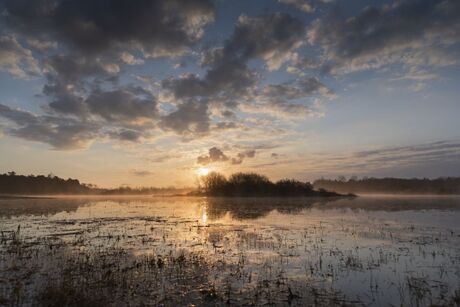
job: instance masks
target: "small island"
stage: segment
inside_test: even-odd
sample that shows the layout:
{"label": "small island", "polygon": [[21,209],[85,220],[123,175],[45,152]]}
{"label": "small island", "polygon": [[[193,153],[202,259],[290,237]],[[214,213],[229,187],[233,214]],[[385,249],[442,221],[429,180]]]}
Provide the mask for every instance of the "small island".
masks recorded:
{"label": "small island", "polygon": [[240,172],[232,174],[227,178],[221,174],[216,172],[212,172],[204,176],[199,179],[199,185],[198,189],[189,193],[188,195],[197,196],[237,197],[355,197],[355,194],[341,194],[323,189],[315,190],[312,184],[308,182],[304,182],[292,179],[283,179],[276,182],[271,182],[266,176],[255,173],[244,173]]}

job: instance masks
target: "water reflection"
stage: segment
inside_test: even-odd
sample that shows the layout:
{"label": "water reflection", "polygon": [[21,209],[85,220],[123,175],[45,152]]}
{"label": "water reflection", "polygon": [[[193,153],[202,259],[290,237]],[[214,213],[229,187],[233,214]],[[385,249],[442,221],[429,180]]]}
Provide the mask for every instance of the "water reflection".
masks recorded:
{"label": "water reflection", "polygon": [[348,208],[356,210],[379,211],[407,211],[430,210],[460,210],[460,196],[364,196],[351,199],[340,199],[334,202],[326,202],[315,206],[315,208],[325,210],[341,208]]}
{"label": "water reflection", "polygon": [[94,214],[105,214],[133,216],[134,213],[139,216],[144,215],[167,216],[171,214],[194,216],[197,210],[202,224],[206,224],[210,221],[220,219],[228,214],[235,220],[248,220],[261,218],[266,216],[271,212],[276,211],[283,214],[296,214],[306,210],[323,210],[382,211],[388,212],[432,210],[443,211],[460,211],[460,197],[456,196],[446,197],[428,197],[424,196],[416,197],[392,196],[394,197],[382,196],[374,197],[364,196],[366,197],[329,199],[313,198],[205,198],[171,197],[155,198],[151,197],[73,198],[12,198],[0,199],[0,217],[9,217],[25,215],[40,216],[46,216],[55,215],[60,213],[77,214],[77,210],[81,213],[90,214],[92,209]]}
{"label": "water reflection", "polygon": [[53,215],[62,212],[75,212],[80,206],[84,206],[88,204],[88,200],[82,199],[64,199],[42,198],[10,198],[8,199],[0,199],[0,217],[8,217],[26,215],[38,216],[45,215]]}
{"label": "water reflection", "polygon": [[208,198],[206,201],[206,205],[208,209],[209,218],[213,220],[219,219],[223,217],[227,214],[230,214],[232,218],[239,220],[254,219],[263,217],[275,210],[281,213],[288,214],[295,214],[307,209],[336,201],[337,200],[323,200],[316,198]]}

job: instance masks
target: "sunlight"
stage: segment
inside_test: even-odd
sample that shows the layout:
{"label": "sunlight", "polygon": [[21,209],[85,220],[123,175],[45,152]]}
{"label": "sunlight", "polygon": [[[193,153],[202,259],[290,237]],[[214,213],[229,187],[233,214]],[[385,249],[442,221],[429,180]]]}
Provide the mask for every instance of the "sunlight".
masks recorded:
{"label": "sunlight", "polygon": [[197,169],[197,174],[200,176],[207,176],[209,174],[210,170],[207,168],[201,167]]}
{"label": "sunlight", "polygon": [[202,224],[206,225],[207,221],[207,216],[206,209],[204,209],[202,216]]}

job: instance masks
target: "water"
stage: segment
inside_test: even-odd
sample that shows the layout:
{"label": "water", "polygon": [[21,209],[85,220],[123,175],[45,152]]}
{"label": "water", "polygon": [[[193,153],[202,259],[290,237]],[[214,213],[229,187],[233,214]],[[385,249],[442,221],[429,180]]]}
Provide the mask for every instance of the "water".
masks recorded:
{"label": "water", "polygon": [[408,305],[421,306],[433,304],[450,305],[460,302],[460,197],[414,197],[382,196],[335,200],[297,199],[220,198],[215,199],[174,197],[24,199],[0,199],[0,304],[30,305],[55,303],[78,304],[84,302],[114,305],[168,305],[192,303],[199,305],[233,304],[276,305]]}

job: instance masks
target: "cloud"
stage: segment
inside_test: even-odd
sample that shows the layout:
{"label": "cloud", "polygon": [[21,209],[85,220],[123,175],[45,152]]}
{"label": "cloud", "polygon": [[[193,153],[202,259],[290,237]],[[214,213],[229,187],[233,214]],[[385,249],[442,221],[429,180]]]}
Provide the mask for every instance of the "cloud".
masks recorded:
{"label": "cloud", "polygon": [[[208,69],[204,77],[200,78],[193,74],[188,74],[176,79],[169,78],[163,82],[163,87],[173,93],[175,97],[179,99],[187,97],[212,96],[222,101],[232,97],[246,94],[248,89],[254,86],[258,80],[254,71],[248,67],[247,62],[251,59],[260,58],[264,59],[270,69],[275,69],[288,59],[292,51],[302,45],[305,29],[301,22],[287,14],[278,13],[259,17],[249,17],[244,15],[239,18],[232,36],[227,40],[222,48],[214,48],[205,53],[202,62]],[[224,101],[222,105],[228,105]]]}
{"label": "cloud", "polygon": [[205,97],[209,98],[214,97],[218,99],[222,105],[232,105],[231,101],[236,97],[238,97],[247,92],[247,89],[255,85],[257,78],[256,74],[246,64],[236,61],[227,61],[209,70],[204,78],[200,79],[196,74],[188,74],[184,75],[179,78],[170,78],[162,81],[162,87],[168,90],[178,99],[194,97]]}
{"label": "cloud", "polygon": [[[15,1],[4,0],[3,4],[5,13],[2,17],[8,31],[22,37],[32,47],[40,50],[46,83],[41,91],[48,101],[42,108],[47,116],[64,119],[70,117],[76,123],[103,126],[98,135],[121,141],[140,141],[156,127],[182,136],[184,140],[204,136],[216,131],[243,128],[237,121],[235,109],[241,104],[250,103],[255,96],[260,77],[256,69],[250,67],[249,60],[262,59],[269,70],[277,69],[292,57],[294,51],[304,43],[305,25],[299,20],[287,14],[279,13],[253,17],[243,15],[239,17],[232,34],[221,47],[211,49],[204,53],[202,63],[205,72],[203,76],[190,73],[162,80],[160,92],[154,93],[139,86],[121,84],[121,76],[125,66],[145,63],[143,58],[138,58],[139,54],[155,57],[164,55],[175,56],[184,52],[201,38],[204,25],[214,19],[214,8],[212,2],[203,0],[141,1],[136,5],[122,1],[105,2],[84,0],[78,2],[55,0],[44,0],[30,4],[23,0]],[[214,115],[219,109],[231,115],[232,121],[219,121]],[[170,97],[166,108],[159,104],[165,103],[163,97]]]}
{"label": "cloud", "polygon": [[337,11],[326,18],[317,19],[312,25],[308,32],[308,39],[311,44],[318,45],[323,48],[325,61],[322,69],[336,73],[380,67],[390,63],[400,62],[410,65],[450,65],[455,56],[449,55],[448,46],[453,46],[454,52],[458,55],[458,48],[453,45],[460,43],[460,3],[455,0],[438,1],[434,0],[402,0],[379,8],[367,7],[355,16],[346,18]]}
{"label": "cloud", "polygon": [[135,130],[129,129],[120,129],[113,131],[109,134],[111,138],[121,140],[119,141],[135,142],[139,141],[143,135],[143,132]]}
{"label": "cloud", "polygon": [[279,13],[257,17],[240,16],[234,32],[232,36],[225,45],[223,51],[223,58],[227,57],[240,58],[246,61],[253,58],[261,58],[265,60],[269,70],[276,70],[291,57],[293,51],[298,48],[303,44],[305,31],[305,27],[301,21],[288,14]]}
{"label": "cloud", "polygon": [[14,123],[17,127],[10,127],[6,129],[6,134],[34,141],[50,144],[54,149],[67,150],[78,149],[87,147],[91,141],[97,137],[99,127],[93,123],[87,122],[80,122],[70,118],[64,118],[48,116],[37,116],[25,111],[10,108],[10,107],[0,104],[0,116],[5,118]]}
{"label": "cloud", "polygon": [[224,162],[229,160],[229,157],[226,156],[223,152],[223,151],[216,147],[213,147],[209,149],[208,155],[202,155],[197,158],[197,163],[201,165],[205,165],[216,162]]}
{"label": "cloud", "polygon": [[315,106],[312,98],[317,97],[323,97],[327,99],[331,99],[335,98],[334,92],[328,88],[317,79],[312,77],[304,77],[298,79],[280,84],[273,84],[265,86],[261,91],[257,98],[260,103],[259,107],[262,107],[259,112],[266,112],[279,113],[292,116],[300,116],[311,115],[315,113]]}
{"label": "cloud", "polygon": [[299,55],[297,52],[292,55],[290,59],[289,66],[287,66],[286,71],[289,73],[297,75],[302,77],[306,75],[306,71],[316,69],[318,68],[320,64],[318,60],[313,59],[309,57]]}
{"label": "cloud", "polygon": [[324,176],[335,177],[339,175],[384,176],[401,176],[405,177],[412,176],[432,177],[445,176],[456,176],[460,170],[460,142],[452,140],[395,147],[383,147],[366,150],[336,153],[332,152],[318,152],[290,158],[280,159],[283,155],[272,155],[273,162],[262,163],[250,165],[253,169],[268,168],[272,167],[278,171],[304,178],[308,176],[310,180]]}
{"label": "cloud", "polygon": [[[259,81],[259,77],[256,71],[248,66],[248,62],[252,59],[263,59],[269,70],[278,69],[283,63],[289,59],[295,49],[301,46],[304,40],[305,27],[299,20],[287,14],[277,13],[264,16],[250,17],[243,15],[239,17],[233,33],[222,47],[214,48],[205,52],[202,59],[202,65],[207,69],[203,77],[193,74],[185,74],[178,78],[169,78],[162,81],[162,88],[172,94],[177,101],[182,101],[177,110],[166,117],[162,121],[162,127],[170,128],[177,133],[188,133],[195,131],[201,134],[209,129],[209,114],[204,104],[208,104],[218,107],[230,112],[241,104],[252,100]],[[189,109],[193,111],[199,107],[207,112],[201,112],[200,116],[194,112],[189,116],[183,109]],[[193,123],[201,129],[189,129],[189,123]],[[201,103],[189,102],[190,99],[202,101]],[[167,123],[171,120],[175,122]]]}
{"label": "cloud", "polygon": [[460,153],[460,143],[457,142],[441,141],[424,144],[420,144],[416,145],[395,147],[383,148],[374,150],[360,151],[355,153],[354,155],[359,158],[377,158],[379,159],[385,157],[400,157],[404,156],[408,157],[419,156],[420,154],[427,155],[425,154],[431,155],[433,154],[438,155],[439,153],[443,154],[449,152]]}
{"label": "cloud", "polygon": [[139,58],[134,57],[133,55],[127,52],[122,52],[120,56],[120,59],[125,63],[131,65],[137,65],[144,64],[144,60]]}
{"label": "cloud", "polygon": [[[138,141],[149,134],[159,120],[157,99],[151,92],[135,85],[119,85],[119,79],[124,65],[136,65],[144,63],[144,59],[133,56],[140,53],[144,57],[175,56],[182,55],[202,37],[204,26],[214,19],[214,3],[209,0],[181,0],[121,1],[86,0],[80,1],[46,0],[32,2],[3,0],[0,4],[2,11],[1,21],[5,32],[14,34],[40,53],[46,83],[42,91],[48,102],[42,108],[46,114],[35,117],[41,119],[47,116],[55,122],[60,118],[64,121],[69,117],[74,124],[84,127],[89,123],[100,126],[99,136],[105,135],[112,139],[124,141]],[[202,107],[195,103],[184,103],[161,121],[161,128],[175,131],[205,133],[210,129],[207,115],[207,106]],[[0,39],[0,68],[23,78],[38,70],[38,65],[32,56],[32,52],[23,48],[12,35]],[[31,139],[30,132],[23,130],[31,124],[27,123],[20,134],[18,130],[16,136]],[[59,148],[66,148],[43,137],[44,142]],[[192,115],[185,114],[190,111],[195,111]],[[165,123],[168,118],[171,122]]]}
{"label": "cloud", "polygon": [[165,130],[170,130],[183,135],[195,135],[206,134],[209,132],[210,122],[208,111],[208,105],[206,101],[194,100],[190,100],[179,105],[176,110],[162,117],[159,124],[160,127]]}
{"label": "cloud", "polygon": [[183,53],[202,36],[204,26],[214,19],[214,8],[211,0],[160,0],[144,1],[140,0],[130,1],[117,0],[113,1],[93,0],[66,1],[62,0],[45,0],[32,2],[25,0],[3,0],[5,12],[4,20],[9,28],[23,35],[38,38],[52,39],[84,54],[93,54],[116,48],[130,48],[141,50],[145,55],[154,57],[168,55],[178,55]]}
{"label": "cloud", "polygon": [[254,150],[247,150],[247,151],[239,153],[238,153],[236,157],[231,159],[231,164],[241,164],[244,160],[246,158],[254,158],[256,153],[256,151]]}
{"label": "cloud", "polygon": [[231,158],[225,154],[222,150],[216,147],[209,148],[208,154],[202,155],[197,158],[197,163],[201,165],[207,165],[212,163],[221,162],[228,162],[233,165],[237,165],[242,163],[246,158],[254,158],[257,150],[246,150],[237,154],[236,156]]}
{"label": "cloud", "polygon": [[222,121],[224,122],[220,122],[216,123],[212,129],[217,130],[227,130],[240,128],[241,126],[234,122]]}
{"label": "cloud", "polygon": [[278,0],[278,2],[295,7],[298,9],[308,13],[314,12],[316,8],[320,5],[328,2],[332,2],[334,0]]}
{"label": "cloud", "polygon": [[[382,174],[386,173],[395,176],[399,173],[411,176],[421,176],[439,176],[442,174],[454,174],[460,170],[460,164],[458,163],[460,156],[460,143],[457,141],[439,141],[436,142],[395,147],[382,147],[373,149],[351,152],[340,154],[327,153],[327,152],[313,155],[300,159],[286,161],[286,164],[295,165],[305,165],[304,172],[311,174],[316,174],[321,176],[327,174],[337,175],[338,174],[345,174],[349,175],[353,174],[372,175],[377,173]],[[448,165],[450,169],[445,169]]]}
{"label": "cloud", "polygon": [[101,83],[101,79],[116,78],[120,70],[118,65],[97,57],[83,57],[73,54],[67,54],[65,55],[57,55],[51,56],[45,60],[46,72],[46,83],[43,88],[42,92],[49,100],[48,107],[53,111],[65,114],[71,114],[79,116],[87,116],[87,108],[84,102],[85,98],[84,96],[88,90],[93,90]]}
{"label": "cloud", "polygon": [[76,54],[58,54],[50,57],[46,59],[45,64],[49,71],[49,76],[59,78],[60,82],[64,84],[81,82],[81,78],[88,77],[96,77],[115,76],[121,71],[117,64],[112,62],[107,59],[99,57],[83,57]]}
{"label": "cloud", "polygon": [[129,86],[131,87],[124,87],[109,91],[105,91],[97,89],[91,93],[85,101],[85,103],[92,114],[98,115],[108,121],[124,122],[134,124],[143,122],[143,120],[150,121],[155,118],[156,118],[158,113],[155,99],[151,93],[140,87]]}
{"label": "cloud", "polygon": [[[70,150],[87,148],[95,139],[107,137],[113,140],[117,140],[125,142],[138,142],[149,134],[149,129],[144,126],[137,127],[140,129],[132,129],[137,125],[126,125],[126,128],[123,124],[107,125],[103,125],[100,121],[66,116],[39,115],[0,104],[0,116],[6,119],[14,124],[14,126],[9,125],[3,129],[6,134],[32,141],[42,142],[51,145],[54,149],[61,150]],[[137,113],[123,115],[123,119],[132,119]],[[118,116],[117,109],[109,111],[111,116]]]}
{"label": "cloud", "polygon": [[40,70],[39,66],[37,62],[34,58],[31,51],[25,48],[19,44],[15,37],[11,36],[0,36],[0,70],[6,71],[14,76],[18,78],[27,78],[31,76],[36,76],[40,74]]}
{"label": "cloud", "polygon": [[141,177],[145,177],[154,175],[156,173],[146,170],[139,170],[133,169],[135,170],[131,170],[131,173],[136,176]]}

